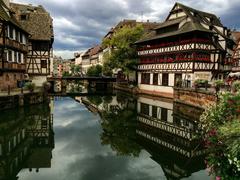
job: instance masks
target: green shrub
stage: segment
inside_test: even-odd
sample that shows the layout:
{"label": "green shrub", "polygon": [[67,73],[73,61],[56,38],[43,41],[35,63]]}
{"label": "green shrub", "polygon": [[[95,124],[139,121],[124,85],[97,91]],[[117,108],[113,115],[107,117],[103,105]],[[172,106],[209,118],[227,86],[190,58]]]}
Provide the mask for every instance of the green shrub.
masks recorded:
{"label": "green shrub", "polygon": [[235,81],[234,83],[233,81],[232,88],[235,93],[236,92],[240,90],[240,81]]}
{"label": "green shrub", "polygon": [[27,82],[25,85],[25,88],[31,92],[33,92],[36,86],[35,84],[31,82]]}
{"label": "green shrub", "polygon": [[210,153],[207,157],[207,161],[208,165],[211,169],[213,174],[214,174],[222,179],[240,179],[240,144],[239,146],[240,138],[240,93],[239,91],[235,94],[229,93],[221,94],[219,102],[215,105],[208,108],[206,110],[200,117],[200,122],[202,130],[202,134],[205,138],[205,144],[208,149]]}
{"label": "green shrub", "polygon": [[222,80],[217,80],[215,81],[214,82],[214,86],[217,87],[222,87],[220,86],[224,85],[224,81]]}

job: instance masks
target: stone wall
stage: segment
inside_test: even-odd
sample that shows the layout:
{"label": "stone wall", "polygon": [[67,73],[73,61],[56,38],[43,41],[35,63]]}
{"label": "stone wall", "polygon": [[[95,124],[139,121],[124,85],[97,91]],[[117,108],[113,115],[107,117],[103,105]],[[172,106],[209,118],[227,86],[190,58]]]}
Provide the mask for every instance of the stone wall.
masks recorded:
{"label": "stone wall", "polygon": [[0,91],[3,90],[7,91],[5,90],[7,90],[9,85],[11,89],[16,88],[17,88],[17,81],[25,79],[24,78],[24,74],[22,73],[18,73],[4,72],[0,77]]}
{"label": "stone wall", "polygon": [[46,95],[45,97],[43,93],[36,92],[38,93],[30,93],[17,95],[1,96],[0,97],[0,111],[2,110],[16,108],[18,107],[30,105],[43,103],[43,102],[47,100]]}
{"label": "stone wall", "polygon": [[216,103],[217,99],[216,95],[212,92],[202,91],[190,89],[176,88],[174,88],[174,101],[189,105],[198,107],[204,109],[208,107],[208,106]]}

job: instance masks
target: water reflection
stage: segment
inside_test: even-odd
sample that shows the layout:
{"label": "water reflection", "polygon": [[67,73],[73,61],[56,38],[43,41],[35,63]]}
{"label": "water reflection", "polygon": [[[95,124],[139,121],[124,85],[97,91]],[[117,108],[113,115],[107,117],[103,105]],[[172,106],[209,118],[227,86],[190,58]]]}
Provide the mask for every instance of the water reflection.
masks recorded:
{"label": "water reflection", "polygon": [[101,124],[103,131],[101,135],[101,141],[103,145],[110,145],[113,151],[116,151],[118,155],[128,155],[139,156],[141,150],[146,150],[150,154],[152,159],[160,165],[167,179],[180,179],[188,177],[194,173],[199,171],[205,169],[204,158],[206,153],[202,144],[202,140],[198,136],[198,127],[197,122],[202,110],[191,107],[178,103],[174,103],[170,100],[161,98],[154,98],[146,96],[142,96],[134,98],[121,94],[117,94],[117,96],[112,98],[111,102],[104,103],[103,97],[96,97],[86,98],[86,101],[91,101],[88,106],[91,111],[94,105],[96,113],[97,110],[101,116]]}
{"label": "water reflection", "polygon": [[[7,111],[0,114],[0,179],[19,179],[41,179],[72,180],[79,179],[90,180],[98,179],[102,180],[149,179],[153,180],[160,179],[180,179],[184,178],[191,179],[194,175],[196,180],[205,179],[209,179],[207,175],[200,170],[205,169],[203,161],[205,152],[201,144],[201,140],[196,136],[197,132],[197,122],[201,110],[190,107],[186,107],[180,104],[161,98],[154,98],[147,96],[133,97],[126,94],[117,93],[117,95],[109,96],[99,96],[77,97],[72,98],[68,97],[54,97],[54,112],[53,109],[53,101],[49,104],[39,105],[29,108]],[[54,133],[53,130],[53,116],[54,118]],[[39,171],[42,167],[47,169]]]}
{"label": "water reflection", "polygon": [[39,168],[51,168],[52,151],[54,147],[53,128],[53,123],[50,108],[48,105],[38,105],[30,108],[26,108],[18,109],[14,111],[5,111],[0,114],[0,179],[18,179],[17,175],[20,170],[28,168],[31,172],[33,168],[37,173],[39,170]]}
{"label": "water reflection", "polygon": [[[184,107],[180,112],[179,108],[184,106],[181,104],[173,103],[165,100],[157,99],[153,99],[145,97],[139,97],[137,105],[138,113],[137,118],[138,124],[136,132],[139,137],[138,141],[141,146],[151,154],[153,160],[160,164],[162,168],[167,179],[180,179],[184,177],[189,177],[193,173],[205,168],[204,161],[205,150],[204,149],[201,142],[197,135],[197,119],[193,119],[189,113],[190,118],[186,116]],[[201,110],[196,110],[196,113]],[[183,118],[183,113],[185,115]]]}

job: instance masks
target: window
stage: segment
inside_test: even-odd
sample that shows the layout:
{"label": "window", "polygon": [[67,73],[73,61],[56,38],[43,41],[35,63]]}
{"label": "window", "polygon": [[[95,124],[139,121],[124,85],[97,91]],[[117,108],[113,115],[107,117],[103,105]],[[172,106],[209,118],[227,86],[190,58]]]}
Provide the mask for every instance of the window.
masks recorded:
{"label": "window", "polygon": [[23,33],[19,32],[19,42],[22,43],[23,43],[23,39],[22,34]]}
{"label": "window", "polygon": [[47,60],[41,60],[41,68],[47,68]]}
{"label": "window", "polygon": [[150,73],[142,73],[141,78],[141,84],[150,84]]}
{"label": "window", "polygon": [[11,56],[13,56],[13,52],[11,50],[9,51],[8,52],[8,61],[11,62],[13,61],[13,57]]}
{"label": "window", "polygon": [[182,83],[182,74],[175,74],[175,78],[174,85],[177,87],[181,87]]}
{"label": "window", "polygon": [[17,57],[18,61],[16,62],[21,63],[21,53],[19,51],[18,55],[18,59]]}
{"label": "window", "polygon": [[168,110],[164,108],[161,108],[161,120],[163,121],[167,121],[168,113],[167,115]]}
{"label": "window", "polygon": [[157,110],[157,106],[152,106],[152,117],[157,118],[158,117]]}
{"label": "window", "polygon": [[141,103],[141,107],[140,111],[141,113],[149,116],[149,105],[144,103]]}
{"label": "window", "polygon": [[163,73],[162,76],[162,85],[164,86],[168,86],[169,78],[169,77],[168,73]]}
{"label": "window", "polygon": [[9,26],[9,37],[13,39],[13,27],[11,26]]}
{"label": "window", "polygon": [[17,60],[18,56],[18,53],[16,52],[14,52],[14,60],[12,61],[17,62],[18,62],[18,58]]}
{"label": "window", "polygon": [[27,15],[26,14],[22,14],[21,16],[21,20],[27,20]]}
{"label": "window", "polygon": [[153,85],[158,85],[158,73],[154,73],[153,76]]}

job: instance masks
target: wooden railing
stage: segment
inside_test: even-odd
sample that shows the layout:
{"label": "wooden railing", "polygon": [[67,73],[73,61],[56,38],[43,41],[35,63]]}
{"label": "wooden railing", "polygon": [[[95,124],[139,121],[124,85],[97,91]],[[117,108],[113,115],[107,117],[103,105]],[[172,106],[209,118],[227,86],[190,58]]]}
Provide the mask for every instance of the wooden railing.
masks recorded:
{"label": "wooden railing", "polygon": [[[23,51],[27,52],[28,50],[28,49],[27,45],[21,43],[15,40],[9,39],[10,38],[5,38],[5,43],[6,47],[12,47],[20,50]],[[3,45],[3,37],[0,37],[0,44]]]}

